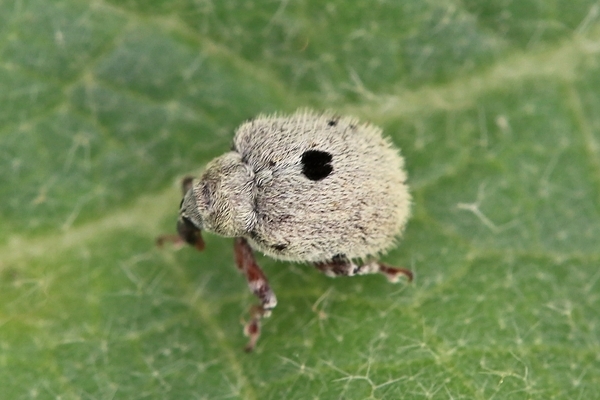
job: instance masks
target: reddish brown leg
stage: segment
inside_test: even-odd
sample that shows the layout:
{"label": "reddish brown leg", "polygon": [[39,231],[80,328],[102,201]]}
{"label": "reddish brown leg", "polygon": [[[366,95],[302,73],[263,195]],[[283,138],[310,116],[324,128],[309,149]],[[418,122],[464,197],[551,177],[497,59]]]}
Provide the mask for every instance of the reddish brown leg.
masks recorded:
{"label": "reddish brown leg", "polygon": [[256,262],[251,248],[244,238],[239,237],[235,239],[234,246],[236,264],[239,270],[245,275],[250,289],[259,300],[260,304],[252,306],[250,313],[251,320],[245,326],[244,331],[245,335],[249,337],[249,341],[244,350],[249,352],[253,350],[260,335],[260,320],[264,317],[270,316],[271,310],[276,306],[277,302],[276,296],[269,286],[267,278]]}
{"label": "reddish brown leg", "polygon": [[340,255],[327,262],[315,263],[316,267],[328,276],[332,277],[362,275],[380,273],[386,276],[390,282],[397,282],[400,276],[401,275],[405,276],[409,282],[413,280],[413,273],[409,269],[392,267],[388,265],[375,260],[361,265],[357,265],[343,255]]}
{"label": "reddish brown leg", "polygon": [[[177,249],[181,248],[184,244],[192,244],[187,242],[183,237],[177,234],[164,234],[166,235],[161,235],[156,238],[156,245],[161,248],[166,242],[172,243]],[[205,243],[199,231],[195,233],[193,245],[198,251],[203,251],[205,247]]]}
{"label": "reddish brown leg", "polygon": [[182,193],[185,197],[185,195],[192,187],[194,178],[191,176],[187,176],[183,178],[181,185],[182,191]]}
{"label": "reddish brown leg", "polygon": [[378,272],[384,274],[391,283],[396,283],[401,275],[405,276],[410,283],[413,279],[413,272],[410,270],[405,268],[391,267],[386,264],[377,262],[379,268]]}
{"label": "reddish brown leg", "polygon": [[161,235],[156,238],[156,244],[158,247],[162,247],[166,243],[172,243],[176,248],[180,248],[186,243],[183,239],[182,237],[177,234],[164,234],[166,235]]}

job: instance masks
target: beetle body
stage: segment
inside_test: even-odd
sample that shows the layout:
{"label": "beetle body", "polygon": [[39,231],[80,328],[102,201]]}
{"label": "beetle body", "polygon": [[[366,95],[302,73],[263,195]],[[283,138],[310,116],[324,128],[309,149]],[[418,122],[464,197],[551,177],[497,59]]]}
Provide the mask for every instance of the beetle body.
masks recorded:
{"label": "beetle body", "polygon": [[262,116],[241,125],[236,132],[233,150],[210,162],[199,180],[195,181],[180,211],[182,218],[186,218],[199,229],[213,232],[223,236],[246,238],[252,247],[274,258],[291,261],[308,262],[323,262],[341,254],[351,259],[376,255],[390,248],[405,226],[410,212],[410,201],[403,160],[387,138],[382,137],[380,129],[372,125],[361,124],[353,118],[304,111],[287,117]]}
{"label": "beetle body", "polygon": [[394,282],[400,274],[412,279],[412,273],[406,269],[390,267],[376,260],[356,264],[353,260],[371,258],[389,249],[401,234],[409,218],[411,200],[407,184],[403,158],[388,138],[383,137],[380,129],[352,118],[308,111],[299,111],[289,116],[267,115],[258,117],[243,124],[237,129],[231,150],[209,163],[199,179],[184,181],[184,197],[181,204],[178,225],[179,239],[203,249],[201,230],[235,238],[236,265],[247,278],[250,288],[260,301],[260,305],[253,308],[252,318],[244,330],[251,338],[247,350],[253,349],[259,334],[259,319],[268,315],[277,302],[265,276],[253,258],[252,248],[276,259],[312,263],[329,276],[354,275],[382,273]]}

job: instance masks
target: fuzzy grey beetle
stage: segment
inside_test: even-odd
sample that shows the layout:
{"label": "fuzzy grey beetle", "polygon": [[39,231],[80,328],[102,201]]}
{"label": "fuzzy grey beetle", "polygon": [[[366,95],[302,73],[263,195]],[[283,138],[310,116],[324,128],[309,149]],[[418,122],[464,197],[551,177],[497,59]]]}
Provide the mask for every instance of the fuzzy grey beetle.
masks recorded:
{"label": "fuzzy grey beetle", "polygon": [[[278,302],[265,276],[255,260],[252,248],[279,260],[311,263],[328,276],[348,276],[381,273],[394,283],[401,274],[412,280],[411,271],[386,265],[371,258],[388,250],[403,231],[410,213],[411,200],[407,186],[403,160],[398,151],[376,126],[361,123],[353,118],[303,110],[288,116],[262,115],[241,125],[236,131],[232,150],[209,163],[199,179],[185,178],[183,184],[184,197],[181,203],[177,225],[178,236],[163,236],[158,239],[160,244],[166,240],[186,242],[200,250],[204,248],[201,230],[235,238],[235,261],[238,268],[245,276],[251,289],[261,303],[251,308],[251,318],[244,330],[249,339],[246,351],[253,349],[260,334],[260,319],[269,315]],[[352,260],[369,260],[357,263]]]}

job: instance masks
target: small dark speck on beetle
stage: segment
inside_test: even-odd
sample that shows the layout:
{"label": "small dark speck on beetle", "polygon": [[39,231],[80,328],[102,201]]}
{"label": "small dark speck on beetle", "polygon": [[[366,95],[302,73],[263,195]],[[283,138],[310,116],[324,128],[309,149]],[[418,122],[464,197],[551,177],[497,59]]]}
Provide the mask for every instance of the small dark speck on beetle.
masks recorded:
{"label": "small dark speck on beetle", "polygon": [[333,166],[331,165],[332,155],[327,152],[316,150],[308,150],[302,154],[302,173],[309,179],[315,181],[321,180],[330,175],[333,170]]}

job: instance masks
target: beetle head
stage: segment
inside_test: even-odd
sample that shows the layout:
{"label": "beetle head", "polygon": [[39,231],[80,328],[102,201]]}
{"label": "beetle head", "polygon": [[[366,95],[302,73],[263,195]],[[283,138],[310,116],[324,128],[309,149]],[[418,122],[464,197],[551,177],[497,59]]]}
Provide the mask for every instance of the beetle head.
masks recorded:
{"label": "beetle head", "polygon": [[199,180],[183,182],[186,192],[181,203],[177,228],[179,234],[186,242],[199,248],[205,246],[200,235],[201,230],[213,232],[222,236],[231,237],[242,236],[248,232],[255,220],[252,196],[253,175],[250,169],[242,162],[239,154],[235,152],[230,152],[214,160],[209,164]]}

